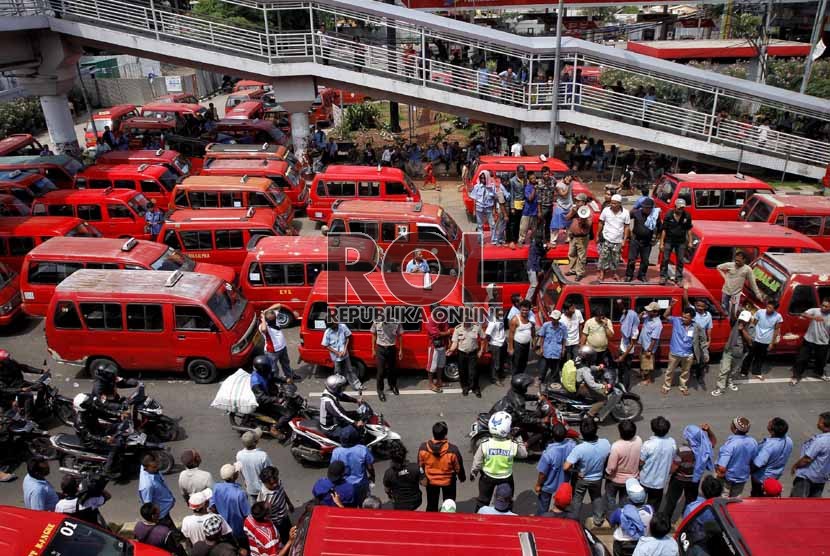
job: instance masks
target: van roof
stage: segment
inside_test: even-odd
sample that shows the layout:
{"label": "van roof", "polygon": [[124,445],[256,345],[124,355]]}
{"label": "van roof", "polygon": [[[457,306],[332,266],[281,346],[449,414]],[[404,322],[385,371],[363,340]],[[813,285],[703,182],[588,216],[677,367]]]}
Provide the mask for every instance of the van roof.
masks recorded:
{"label": "van roof", "polygon": [[548,157],[544,161],[538,156],[525,156],[519,157],[488,155],[479,157],[480,165],[492,165],[492,164],[509,166],[530,165],[548,166],[552,172],[568,171],[569,169],[566,163],[561,160],[556,158]]}
{"label": "van roof", "polygon": [[225,118],[231,118],[234,114],[238,113],[242,114],[259,109],[264,107],[263,102],[258,100],[252,100],[248,101],[245,101],[238,104],[229,110],[225,114]]}
{"label": "van roof", "polygon": [[0,182],[5,182],[22,185],[29,182],[35,181],[44,177],[43,175],[33,170],[2,170],[0,173]]}
{"label": "van roof", "polygon": [[215,143],[211,143],[205,148],[206,156],[216,153],[270,153],[282,158],[287,151],[287,147],[274,143],[252,144],[241,144],[237,143],[231,144]]}
{"label": "van roof", "polygon": [[404,182],[404,173],[399,169],[392,167],[378,167],[355,165],[329,165],[324,168],[323,171],[317,174],[321,179],[325,179],[329,177],[337,177],[362,178],[366,179],[376,177],[383,177],[389,179],[395,179]]}
{"label": "van roof", "polygon": [[164,118],[146,117],[139,116],[130,118],[124,121],[122,125],[126,128],[133,129],[151,130],[154,129],[174,129],[178,126],[173,116]]}
{"label": "van roof", "polygon": [[159,177],[169,170],[164,166],[160,164],[155,164],[139,163],[112,164],[96,164],[88,167],[78,174],[78,177],[83,177],[88,178],[92,176],[107,176],[110,174],[123,174],[155,177]]}
{"label": "van roof", "polygon": [[156,242],[144,240],[134,240],[135,244],[127,250],[123,249],[128,240],[122,239],[60,236],[49,239],[32,249],[27,256],[33,258],[51,258],[61,260],[77,260],[81,258],[85,261],[143,261],[150,263],[156,260],[168,250],[168,246]]}
{"label": "van roof", "polygon": [[263,88],[269,85],[264,82],[253,80],[247,80],[243,79],[236,82],[234,86],[234,90],[238,90],[243,87],[259,88]]}
{"label": "van roof", "polygon": [[[313,510],[304,543],[304,554],[359,554],[369,556],[398,556],[404,554],[421,554],[425,556],[468,556],[472,554],[498,554],[506,556],[520,556],[524,554],[519,533],[531,533],[535,539],[536,553],[540,556],[587,556],[592,553],[581,526],[577,520],[513,516],[483,516],[475,514],[353,509],[317,506]],[[367,519],[371,520],[371,527],[366,527]]]}
{"label": "van roof", "polygon": [[[682,287],[671,283],[662,287],[659,283],[660,277],[659,268],[653,265],[648,268],[646,276],[646,283],[642,283],[632,287],[628,282],[607,280],[599,282],[599,275],[598,262],[588,262],[586,266],[586,272],[582,281],[576,281],[563,274],[568,265],[552,265],[552,269],[557,275],[559,282],[563,284],[578,286],[584,286],[589,295],[605,295],[601,288],[621,287],[627,293],[624,295],[635,295],[648,287],[659,288],[665,292],[675,291],[682,295]],[[708,290],[697,277],[687,270],[684,270],[684,284],[688,286],[693,295],[709,295]]]}
{"label": "van roof", "polygon": [[223,283],[221,279],[212,275],[183,271],[173,285],[168,285],[168,280],[180,271],[116,270],[81,269],[75,272],[57,285],[55,294],[73,292],[88,295],[95,298],[117,293],[138,296],[145,298],[166,298],[173,297],[185,300],[207,301]]}
{"label": "van roof", "polygon": [[178,99],[188,97],[195,97],[195,94],[182,92],[180,93],[172,93],[160,96],[153,100],[157,103],[175,103]]}
{"label": "van roof", "polygon": [[720,236],[741,242],[762,240],[766,241],[779,240],[786,242],[797,243],[801,246],[807,246],[823,251],[822,247],[812,239],[795,230],[767,222],[719,221],[694,220],[692,230],[697,232],[704,237],[713,235]]}
{"label": "van roof", "polygon": [[217,131],[227,131],[231,132],[239,130],[247,130],[251,129],[262,130],[270,130],[276,127],[271,121],[259,119],[226,119],[220,119],[216,124]]}
{"label": "van roof", "polygon": [[39,165],[52,165],[63,166],[72,161],[78,162],[67,155],[50,155],[46,156],[30,155],[20,155],[16,156],[8,156],[0,157],[0,167],[12,165],[30,165],[34,166]]}
{"label": "van roof", "polygon": [[404,217],[421,220],[432,220],[440,217],[443,213],[443,208],[436,204],[419,202],[395,201],[340,200],[336,200],[332,206],[332,216],[341,215],[345,213],[349,213],[358,218],[399,218]]}
{"label": "van roof", "polygon": [[161,162],[171,162],[181,155],[177,151],[161,149],[156,150],[142,150],[110,151],[99,155],[95,163],[99,165],[106,164],[128,164],[133,162],[142,163],[154,161]]}
{"label": "van roof", "polygon": [[218,186],[225,190],[251,190],[266,191],[273,185],[273,181],[267,178],[261,177],[248,177],[244,179],[236,177],[221,175],[201,176],[192,176],[184,179],[176,187],[180,189],[205,190],[215,190]]}
{"label": "van roof", "polygon": [[70,217],[36,216],[34,217],[4,217],[0,218],[0,235],[37,235],[41,234],[45,231],[50,231],[58,234],[62,234],[70,230],[83,223],[82,219]]}
{"label": "van roof", "polygon": [[244,158],[240,159],[216,158],[210,158],[204,161],[204,169],[209,170],[250,171],[261,171],[275,172],[283,174],[288,170],[288,165],[286,161],[277,159]]}
{"label": "van roof", "polygon": [[0,152],[13,152],[21,148],[34,142],[34,137],[30,134],[12,134],[0,140]]}
{"label": "van roof", "polygon": [[178,209],[166,216],[166,223],[176,226],[186,223],[197,223],[202,222],[209,223],[232,222],[248,223],[269,228],[274,225],[274,211],[267,208],[261,208],[251,212],[250,208],[230,209],[219,208],[206,210],[194,209]]}
{"label": "van roof", "polygon": [[207,110],[199,104],[179,103],[174,102],[170,103],[159,103],[157,102],[143,105],[141,112],[143,115],[145,111],[162,112],[185,113],[196,113]]}
{"label": "van roof", "polygon": [[771,186],[765,182],[751,176],[731,174],[681,174],[665,174],[663,175],[679,182],[688,183],[702,183],[714,187],[730,188],[736,185],[745,185],[752,184],[753,187],[761,187],[767,189],[772,190]]}
{"label": "van roof", "polygon": [[116,118],[130,112],[130,111],[135,110],[136,106],[131,104],[120,104],[107,108],[96,110],[93,114],[93,119],[107,119]]}
{"label": "van roof", "polygon": [[272,258],[276,255],[281,259],[285,259],[301,257],[303,262],[324,260],[328,258],[329,244],[334,248],[350,248],[360,251],[377,249],[374,241],[369,238],[351,234],[330,234],[326,236],[260,236],[254,244],[249,246],[249,251],[256,254],[256,260]]}
{"label": "van roof", "polygon": [[[334,273],[323,271],[318,276],[315,282],[309,299],[315,294],[327,299],[331,299],[328,284],[330,274],[336,274],[338,281],[351,274],[364,277],[385,302],[393,301],[398,302],[400,293],[394,294],[390,290],[390,285],[394,286],[397,282],[406,288],[407,301],[414,305],[427,306],[436,302],[437,281],[454,280],[457,278],[446,275],[432,275],[432,290],[423,289],[423,274],[373,272],[368,274],[362,272],[352,273],[339,271]],[[462,304],[462,290],[460,281],[457,281],[452,291],[439,304],[444,305],[451,304],[458,305]],[[365,304],[366,300],[362,300],[353,288],[353,284],[360,283],[356,277],[355,281],[349,281],[349,286],[346,293],[348,303],[358,303]],[[413,292],[419,292],[418,296]]]}
{"label": "van roof", "polygon": [[821,214],[830,213],[830,197],[819,196],[815,195],[791,195],[760,193],[756,193],[754,196],[762,199],[777,207],[791,207],[804,210],[811,214]]}
{"label": "van roof", "polygon": [[51,191],[47,193],[39,198],[35,199],[35,203],[40,202],[47,204],[69,203],[86,201],[97,202],[101,202],[105,200],[118,200],[127,201],[141,194],[132,189],[108,189],[68,189]]}
{"label": "van roof", "polygon": [[830,275],[830,256],[825,253],[766,253],[763,257],[767,257],[790,273],[791,274],[817,275],[824,276]]}

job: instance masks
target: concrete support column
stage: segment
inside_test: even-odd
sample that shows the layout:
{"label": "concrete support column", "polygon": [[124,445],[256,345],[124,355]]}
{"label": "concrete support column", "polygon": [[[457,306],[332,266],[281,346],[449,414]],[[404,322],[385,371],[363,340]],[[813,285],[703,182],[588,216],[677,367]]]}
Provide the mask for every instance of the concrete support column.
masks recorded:
{"label": "concrete support column", "polygon": [[51,141],[50,148],[57,154],[67,154],[78,157],[81,151],[75,130],[73,118],[70,109],[67,95],[45,95],[40,97],[40,101]]}
{"label": "concrete support column", "polygon": [[288,77],[272,82],[276,100],[290,115],[292,139],[295,154],[299,159],[306,150],[310,135],[309,111],[316,96],[317,87],[313,77]]}
{"label": "concrete support column", "polygon": [[299,159],[306,150],[310,137],[310,130],[309,115],[307,111],[291,113],[290,117],[292,140],[295,154]]}

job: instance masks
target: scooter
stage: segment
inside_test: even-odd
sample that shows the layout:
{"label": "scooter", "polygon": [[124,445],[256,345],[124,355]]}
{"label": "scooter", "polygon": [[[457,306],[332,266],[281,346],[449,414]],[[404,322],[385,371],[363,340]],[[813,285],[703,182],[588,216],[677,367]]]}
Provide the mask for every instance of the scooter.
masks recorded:
{"label": "scooter", "polygon": [[[622,383],[616,382],[608,393],[606,402],[595,417],[597,422],[603,422],[610,416],[617,421],[634,420],[642,414],[643,406],[639,395],[627,391]],[[587,414],[595,402],[581,398],[575,394],[567,391],[559,384],[553,383],[546,386],[546,395],[557,408],[566,422],[572,425],[578,425]]]}
{"label": "scooter", "polygon": [[[292,432],[290,449],[293,457],[301,464],[325,464],[330,461],[333,450],[341,445],[339,439],[332,439],[316,419],[305,419],[298,417],[289,422]],[[357,409],[357,419],[364,422],[362,442],[379,458],[386,458],[393,443],[402,441],[400,435],[390,429],[389,423],[380,415],[375,414],[367,402],[361,401]]]}
{"label": "scooter", "polygon": [[72,426],[74,421],[74,410],[72,404],[72,399],[59,395],[57,388],[51,386],[52,375],[50,370],[46,369],[33,384],[29,386],[29,390],[34,393],[33,404],[33,418],[40,423],[48,421],[53,417],[57,417],[61,423],[68,426]]}

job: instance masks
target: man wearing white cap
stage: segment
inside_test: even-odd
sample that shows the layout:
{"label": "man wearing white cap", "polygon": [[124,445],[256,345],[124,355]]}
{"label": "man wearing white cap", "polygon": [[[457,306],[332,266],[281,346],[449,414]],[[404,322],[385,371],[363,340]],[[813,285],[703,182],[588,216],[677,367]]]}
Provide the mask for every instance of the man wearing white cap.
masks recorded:
{"label": "man wearing white cap", "polygon": [[625,483],[626,494],[630,502],[615,510],[609,517],[609,523],[616,527],[613,533],[613,555],[632,555],[639,539],[649,534],[649,527],[655,510],[646,503],[647,493],[636,478],[628,478]]}
{"label": "man wearing white cap", "polygon": [[208,512],[210,498],[213,494],[211,489],[207,488],[202,491],[191,494],[188,500],[188,505],[193,513],[183,518],[182,522],[181,531],[190,541],[194,546],[197,542],[206,540],[203,528],[203,522],[212,515],[221,518],[221,536],[230,535],[232,531],[230,527],[222,517]]}
{"label": "man wearing white cap", "polygon": [[622,207],[622,196],[618,194],[613,194],[610,205],[601,211],[598,234],[600,243],[599,266],[599,280],[604,281],[608,271],[613,272],[613,280],[617,281],[621,278],[617,273],[617,268],[620,262],[620,257],[623,244],[630,236],[630,213]]}
{"label": "man wearing white cap", "polygon": [[662,258],[660,269],[660,284],[664,285],[669,281],[668,266],[672,253],[675,253],[675,276],[674,281],[679,284],[683,281],[683,267],[686,250],[691,246],[692,240],[691,232],[692,224],[692,218],[685,209],[686,201],[682,198],[678,198],[673,209],[665,215],[659,241],[659,248]]}
{"label": "man wearing white cap", "polygon": [[731,331],[723,351],[716,388],[710,394],[716,397],[722,395],[728,387],[731,391],[737,391],[738,389],[733,380],[733,374],[740,370],[743,361],[751,346],[754,329],[752,322],[752,314],[745,310],[739,314],[738,318]]}
{"label": "man wearing white cap", "polygon": [[215,507],[217,513],[223,517],[231,527],[234,538],[242,546],[247,546],[247,539],[243,529],[244,518],[250,513],[250,503],[244,490],[236,481],[239,475],[237,467],[232,464],[225,464],[220,469],[220,476],[223,481],[215,485],[210,504]]}

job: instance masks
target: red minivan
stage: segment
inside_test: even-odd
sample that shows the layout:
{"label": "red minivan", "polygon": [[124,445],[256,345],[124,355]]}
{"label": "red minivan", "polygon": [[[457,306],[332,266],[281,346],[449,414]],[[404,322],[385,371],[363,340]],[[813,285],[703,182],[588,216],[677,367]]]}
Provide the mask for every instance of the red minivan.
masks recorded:
{"label": "red minivan", "polygon": [[37,246],[26,255],[21,272],[21,290],[23,298],[23,310],[31,316],[45,316],[47,307],[57,285],[68,276],[80,269],[112,269],[169,271],[182,270],[214,275],[227,282],[234,283],[236,273],[229,267],[205,263],[197,263],[179,251],[159,243],[130,238],[125,241],[121,239],[65,237],[55,237]]}
{"label": "red minivan", "polygon": [[6,326],[13,322],[21,312],[21,293],[18,273],[11,269],[3,263],[0,263],[0,326]]}
{"label": "red minivan", "polygon": [[48,156],[6,156],[0,157],[0,171],[20,170],[24,171],[28,170],[38,172],[46,177],[60,189],[69,189],[74,188],[74,176],[85,167],[72,156],[64,155],[50,155]]}
{"label": "red minivan", "polygon": [[135,237],[139,239],[152,239],[146,229],[145,215],[147,211],[147,200],[144,195],[133,190],[109,188],[105,190],[84,189],[80,190],[64,190],[51,192],[36,200],[32,207],[32,216],[61,216],[76,217],[93,224],[105,238],[124,238]]}
{"label": "red minivan", "polygon": [[76,176],[75,184],[78,189],[131,189],[140,193],[160,207],[164,207],[168,205],[171,192],[179,179],[176,173],[162,164],[116,164],[112,165],[98,164],[89,167]]}
{"label": "red minivan", "polygon": [[191,169],[189,161],[177,152],[172,150],[156,149],[158,150],[140,150],[112,151],[99,155],[96,160],[96,164],[107,165],[134,164],[138,165],[145,164],[161,165],[175,173],[179,176],[186,177],[190,175]]}
{"label": "red minivan", "polygon": [[264,105],[262,101],[258,100],[250,100],[241,102],[226,110],[224,118],[227,119],[260,119],[264,117]]}
{"label": "red minivan", "polygon": [[0,156],[29,155],[39,155],[44,147],[30,134],[12,134],[0,140]]}
{"label": "red minivan", "polygon": [[90,125],[85,128],[85,141],[88,148],[96,147],[98,138],[102,138],[105,131],[105,127],[109,127],[116,137],[120,136],[122,132],[121,125],[124,120],[138,116],[138,112],[135,105],[129,104],[123,104],[95,111],[92,116],[97,132],[97,138]]}
{"label": "red minivan", "polygon": [[767,222],[786,227],[810,237],[826,249],[830,249],[830,198],[814,195],[787,195],[755,194],[746,202],[741,211],[740,218],[747,222]]}
{"label": "red minivan", "polygon": [[739,215],[745,202],[755,193],[774,193],[773,188],[768,184],[755,178],[741,174],[664,174],[655,184],[651,195],[655,203],[663,212],[673,207],[678,198],[686,201],[686,209],[694,220],[710,220],[733,221],[739,220]]}
{"label": "red minivan", "polygon": [[218,369],[240,368],[246,364],[253,350],[258,321],[251,305],[232,285],[212,275],[178,271],[170,272],[135,270],[95,270],[83,269],[72,274],[58,285],[47,310],[45,332],[49,354],[57,361],[91,367],[103,362],[126,370],[186,372],[191,379],[200,384],[213,382],[219,377]]}
{"label": "red minivan", "polygon": [[25,255],[35,247],[53,237],[63,236],[72,237],[101,237],[100,232],[92,226],[77,218],[67,217],[32,216],[28,217],[6,217],[0,218],[0,263],[4,263],[14,270],[19,271],[22,265]]}
{"label": "red minivan", "polygon": [[200,173],[201,176],[239,176],[260,177],[269,179],[287,196],[295,210],[301,211],[307,207],[309,194],[308,187],[295,168],[289,165],[285,160],[269,159],[242,158],[234,159],[206,157]]}

